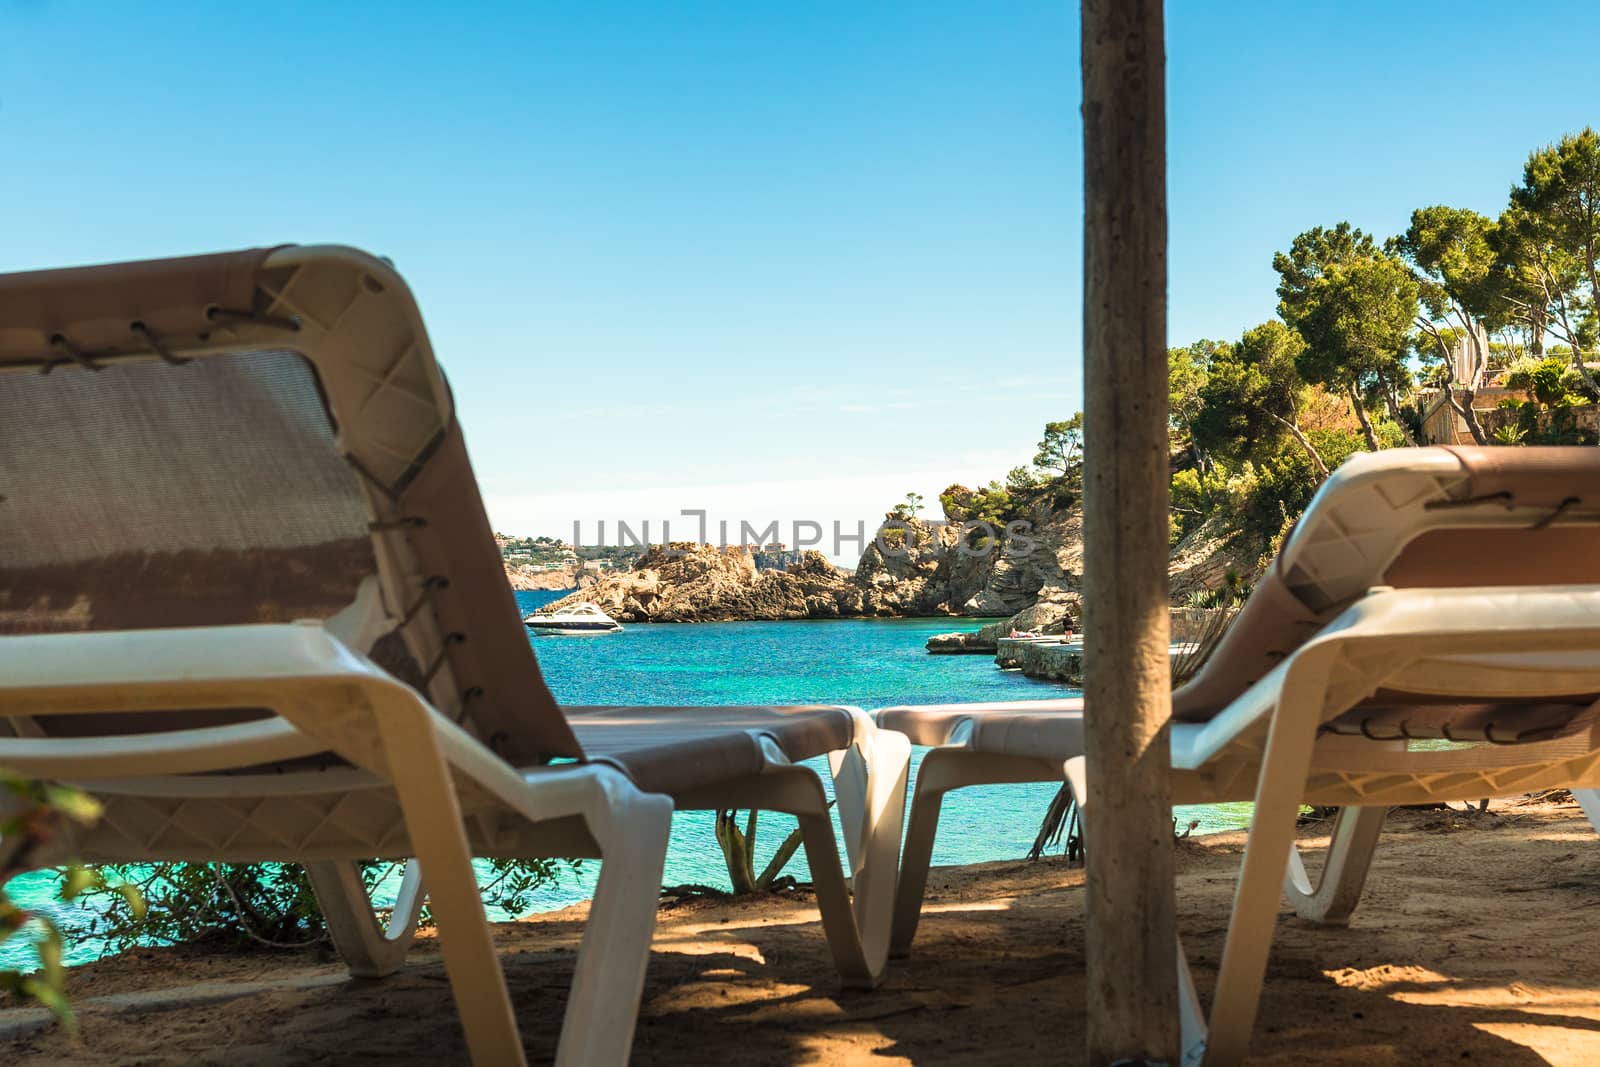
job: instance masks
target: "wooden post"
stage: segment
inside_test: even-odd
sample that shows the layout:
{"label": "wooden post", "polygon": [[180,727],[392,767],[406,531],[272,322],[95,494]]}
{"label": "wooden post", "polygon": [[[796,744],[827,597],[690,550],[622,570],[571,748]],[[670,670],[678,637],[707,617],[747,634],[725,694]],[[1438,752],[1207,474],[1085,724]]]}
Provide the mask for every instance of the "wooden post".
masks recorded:
{"label": "wooden post", "polygon": [[1082,0],[1082,53],[1085,191],[1084,272],[1084,611],[1087,774],[1091,798],[1084,808],[1087,875],[1088,1054],[1090,1064],[1101,1067],[1120,1059],[1178,1063],[1180,1041],[1176,967],[1169,741],[1170,695],[1168,648],[1168,370],[1166,350],[1166,249],[1164,32],[1162,0]]}

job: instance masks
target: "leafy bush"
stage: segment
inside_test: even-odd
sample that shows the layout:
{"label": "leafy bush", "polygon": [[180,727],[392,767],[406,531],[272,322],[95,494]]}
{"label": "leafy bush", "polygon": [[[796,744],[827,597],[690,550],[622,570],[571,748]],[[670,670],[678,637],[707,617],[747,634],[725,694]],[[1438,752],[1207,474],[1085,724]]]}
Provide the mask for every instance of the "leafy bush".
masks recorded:
{"label": "leafy bush", "polygon": [[995,481],[991,481],[988,485],[976,492],[967,516],[969,520],[982,521],[999,530],[1012,520],[1021,517],[1025,509],[1009,490]]}
{"label": "leafy bush", "polygon": [[1503,426],[1494,431],[1493,438],[1497,444],[1507,446],[1524,445],[1527,432],[1519,426]]}
{"label": "leafy bush", "polygon": [[1307,436],[1331,472],[1336,469],[1352,455],[1366,450],[1364,441],[1359,431],[1342,429],[1315,429],[1308,432]]}
{"label": "leafy bush", "polygon": [[1563,378],[1568,368],[1561,360],[1551,357],[1542,361],[1533,370],[1530,377],[1530,388],[1535,399],[1540,403],[1547,405],[1554,405],[1562,402],[1568,395],[1563,383]]}
{"label": "leafy bush", "polygon": [[1540,361],[1527,356],[1523,356],[1507,364],[1501,381],[1505,388],[1531,393],[1533,372],[1538,368]]}
{"label": "leafy bush", "polygon": [[[167,944],[202,942],[237,948],[255,945],[285,948],[308,947],[329,942],[326,923],[303,867],[294,864],[162,863],[150,865],[107,865],[98,869],[137,889],[145,905],[137,909],[110,891],[91,888],[83,898],[98,913],[87,923],[87,931],[100,937],[109,953],[155,942]],[[534,890],[557,881],[564,865],[579,870],[581,861],[537,860],[489,860],[492,878],[480,888],[485,902],[514,915],[527,912]],[[369,890],[397,870],[398,864],[367,860],[359,865],[364,883]],[[422,923],[431,921],[425,907]]]}
{"label": "leafy bush", "polygon": [[1024,466],[1018,466],[1008,472],[1004,485],[1009,493],[1026,493],[1040,488],[1046,481],[1035,469]]}
{"label": "leafy bush", "polygon": [[1280,535],[1286,526],[1299,516],[1309,502],[1319,481],[1319,476],[1302,450],[1285,450],[1273,462],[1262,465],[1252,490],[1243,501],[1240,509],[1241,529],[1255,543],[1265,545]]}
{"label": "leafy bush", "polygon": [[1588,403],[1600,398],[1596,396],[1595,391],[1589,387],[1582,374],[1575,366],[1567,365],[1561,376],[1560,383],[1572,403]]}
{"label": "leafy bush", "polygon": [[[91,797],[63,785],[29,782],[0,772],[0,811],[8,813],[0,822],[0,944],[27,931],[37,935],[34,945],[40,968],[34,972],[0,971],[0,993],[44,1006],[76,1035],[76,1025],[65,990],[62,931],[49,916],[26,911],[9,900],[4,889],[13,875],[36,868],[40,850],[58,836],[65,821],[87,826],[99,819],[101,808]],[[130,886],[109,884],[99,872],[75,864],[63,869],[58,896],[70,902],[90,892],[104,893],[119,901],[131,916],[139,914],[143,905],[138,892]]]}
{"label": "leafy bush", "polygon": [[1563,403],[1573,393],[1566,383],[1575,378],[1581,387],[1581,376],[1567,360],[1557,356],[1547,356],[1539,361],[1526,356],[1508,365],[1503,381],[1507,388],[1524,392],[1531,401],[1544,405],[1557,405]]}

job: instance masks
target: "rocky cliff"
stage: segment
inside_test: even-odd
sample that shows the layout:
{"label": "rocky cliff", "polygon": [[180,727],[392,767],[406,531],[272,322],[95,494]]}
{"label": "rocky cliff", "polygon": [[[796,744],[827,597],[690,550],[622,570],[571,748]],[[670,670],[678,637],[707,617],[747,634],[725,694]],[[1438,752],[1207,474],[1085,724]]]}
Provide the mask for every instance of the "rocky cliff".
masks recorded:
{"label": "rocky cliff", "polygon": [[1051,633],[1079,614],[1082,566],[1081,513],[1076,506],[1064,509],[1036,508],[1029,514],[1027,534],[992,544],[984,539],[981,531],[964,535],[959,525],[937,525],[911,519],[904,528],[887,530],[882,543],[869,543],[855,574],[862,588],[864,606],[869,614],[1020,616],[1019,628]]}
{"label": "rocky cliff", "polygon": [[[650,549],[630,571],[605,574],[553,606],[591,601],[622,622],[678,622],[949,615],[1003,618],[986,629],[985,643],[1014,630],[1051,634],[1074,626],[1081,613],[1082,562],[1081,511],[1076,505],[1058,510],[1043,505],[1030,513],[1028,533],[993,546],[963,533],[960,526],[913,519],[885,530],[878,541],[869,543],[854,573],[841,572],[819,552],[809,551],[787,569],[759,569],[750,549],[679,543]],[[1239,548],[1218,523],[1200,526],[1174,549],[1170,573],[1174,600],[1181,603],[1191,591],[1219,586],[1229,568],[1251,578],[1260,550]]]}
{"label": "rocky cliff", "polygon": [[863,615],[863,598],[858,587],[817,552],[805,552],[799,563],[786,570],[758,570],[750,550],[740,546],[721,548],[680,542],[651,548],[631,571],[609,574],[551,606],[550,610],[584,601],[594,602],[614,618],[624,622],[690,622],[826,618]]}

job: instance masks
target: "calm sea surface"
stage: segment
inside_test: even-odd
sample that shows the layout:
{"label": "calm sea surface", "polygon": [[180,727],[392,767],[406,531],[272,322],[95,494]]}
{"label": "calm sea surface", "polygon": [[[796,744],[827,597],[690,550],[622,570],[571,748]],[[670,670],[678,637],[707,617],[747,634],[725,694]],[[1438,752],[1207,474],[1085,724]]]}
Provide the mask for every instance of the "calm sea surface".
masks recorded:
{"label": "calm sea surface", "polygon": [[[871,708],[893,704],[1044,698],[1073,694],[1073,690],[998,670],[988,656],[929,656],[923,646],[930,635],[955,629],[977,629],[975,620],[936,620],[764,622],[680,625],[632,625],[609,637],[532,637],[547,681],[561,703],[643,705],[841,703]],[[944,805],[934,863],[953,864],[1023,857],[1057,786],[1040,784],[973,787],[952,795]],[[668,884],[693,883],[729,886],[708,811],[677,814],[665,874]],[[50,903],[55,877],[42,872],[15,879],[9,889],[21,902],[50,910],[68,927],[83,925],[84,913]],[[597,863],[538,892],[534,910],[549,910],[582,900],[592,892]],[[1199,832],[1241,827],[1249,818],[1246,804],[1179,810],[1181,821],[1199,820]],[[758,864],[765,861],[794,823],[790,818],[764,816],[758,836]],[[97,959],[102,947],[91,938],[80,935],[69,950],[70,963]],[[517,593],[525,612],[557,598],[555,592]],[[19,945],[0,946],[0,967],[25,961]],[[786,872],[805,880],[803,853],[798,853]],[[914,754],[913,773],[922,753]]]}

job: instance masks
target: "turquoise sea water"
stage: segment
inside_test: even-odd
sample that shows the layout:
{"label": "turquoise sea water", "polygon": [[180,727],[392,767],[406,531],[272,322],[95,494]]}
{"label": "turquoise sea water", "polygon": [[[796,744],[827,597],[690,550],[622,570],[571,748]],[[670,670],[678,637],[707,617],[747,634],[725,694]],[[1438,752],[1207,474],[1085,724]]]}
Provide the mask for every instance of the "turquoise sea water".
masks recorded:
{"label": "turquoise sea water", "polygon": [[[988,656],[929,656],[923,646],[930,635],[955,629],[977,629],[977,620],[928,620],[765,622],[680,625],[630,625],[621,634],[593,637],[532,637],[545,677],[558,699],[565,704],[635,704],[642,705],[844,703],[870,708],[893,704],[1047,698],[1073,694],[1073,690],[998,670]],[[951,796],[944,805],[934,863],[953,864],[1023,857],[1056,788],[1053,784],[974,787]],[[668,884],[693,883],[729,886],[708,811],[677,814],[665,875]],[[15,880],[9,890],[23,903],[50,908],[68,928],[85,923],[83,912],[51,906],[54,875],[41,871]],[[592,892],[597,863],[536,893],[534,911],[550,910],[582,900]],[[1179,810],[1181,821],[1199,820],[1199,832],[1242,827],[1249,816],[1242,804]],[[781,815],[764,816],[758,838],[758,863],[764,862],[794,823]],[[70,946],[69,963],[97,959],[102,946],[82,935]],[[555,599],[558,593],[517,593],[524,612]],[[25,962],[20,945],[0,946],[0,967]],[[785,872],[805,880],[803,852],[793,859]]]}

